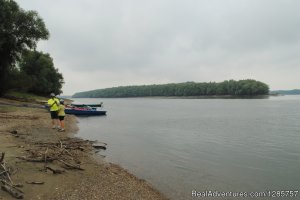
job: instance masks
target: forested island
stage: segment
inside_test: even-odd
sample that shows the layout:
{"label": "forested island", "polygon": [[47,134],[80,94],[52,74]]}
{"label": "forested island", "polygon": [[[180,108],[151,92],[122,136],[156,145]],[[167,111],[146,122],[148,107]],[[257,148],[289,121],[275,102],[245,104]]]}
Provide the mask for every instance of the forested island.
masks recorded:
{"label": "forested island", "polygon": [[227,95],[234,96],[244,96],[269,95],[269,86],[262,82],[250,79],[246,80],[241,80],[237,81],[233,80],[227,80],[219,83],[215,82],[203,82],[199,83],[195,82],[175,83],[154,85],[128,86],[112,87],[113,88],[100,89],[83,92],[76,93],[71,97],[76,98],[107,98],[134,97],[151,97],[160,96],[171,97],[176,96],[180,97],[199,96],[216,96],[214,95],[223,96]]}

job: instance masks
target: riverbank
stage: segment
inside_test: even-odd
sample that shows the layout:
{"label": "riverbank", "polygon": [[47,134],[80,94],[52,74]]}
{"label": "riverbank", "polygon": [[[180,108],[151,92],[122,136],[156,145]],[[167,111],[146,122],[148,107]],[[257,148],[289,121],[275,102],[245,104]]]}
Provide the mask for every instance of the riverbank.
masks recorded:
{"label": "riverbank", "polygon": [[[64,164],[55,160],[51,163],[45,162],[30,162],[19,158],[29,158],[29,154],[33,152],[38,152],[37,155],[42,153],[47,158],[51,151],[50,147],[42,147],[38,144],[52,144],[61,143],[61,150],[66,145],[63,141],[72,140],[77,129],[76,120],[75,116],[66,116],[66,128],[67,132],[62,133],[52,129],[50,124],[49,113],[43,109],[28,107],[4,106],[0,106],[0,152],[5,152],[4,162],[11,170],[11,178],[14,184],[23,185],[19,189],[24,192],[24,199],[167,199],[155,189],[154,189],[146,182],[137,178],[118,166],[107,162],[99,158],[95,159],[95,151],[86,147],[73,150],[66,150],[69,154],[76,155],[76,161],[82,170],[71,169],[67,169]],[[0,103],[6,103],[24,106],[24,102],[4,99],[0,99]],[[0,190],[0,199],[14,199],[9,193]],[[45,170],[46,165],[51,168],[58,169],[65,172],[56,175],[49,170]],[[44,184],[29,184],[40,182]]]}

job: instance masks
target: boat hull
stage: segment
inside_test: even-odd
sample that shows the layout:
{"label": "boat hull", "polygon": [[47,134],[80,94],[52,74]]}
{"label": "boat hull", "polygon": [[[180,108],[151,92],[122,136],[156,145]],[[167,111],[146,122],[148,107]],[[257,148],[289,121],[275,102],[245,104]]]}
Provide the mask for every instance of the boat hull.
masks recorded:
{"label": "boat hull", "polygon": [[79,110],[69,109],[65,109],[65,113],[68,114],[76,115],[89,116],[93,116],[106,115],[106,111],[92,110]]}

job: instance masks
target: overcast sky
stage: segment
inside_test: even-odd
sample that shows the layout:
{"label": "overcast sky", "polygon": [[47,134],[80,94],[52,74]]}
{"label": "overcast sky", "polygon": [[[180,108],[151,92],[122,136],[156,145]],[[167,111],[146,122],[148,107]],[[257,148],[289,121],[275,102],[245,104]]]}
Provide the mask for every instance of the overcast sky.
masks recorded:
{"label": "overcast sky", "polygon": [[294,0],[75,0],[53,0],[49,1],[33,0],[17,0],[20,6],[26,10],[36,10],[43,19],[50,32],[50,39],[39,43],[38,50],[50,53],[54,60],[55,66],[63,75],[66,82],[62,91],[66,95],[81,91],[118,86],[193,81],[197,82],[220,81],[231,79],[254,79],[268,83],[271,89],[289,89],[300,88],[300,0]]}

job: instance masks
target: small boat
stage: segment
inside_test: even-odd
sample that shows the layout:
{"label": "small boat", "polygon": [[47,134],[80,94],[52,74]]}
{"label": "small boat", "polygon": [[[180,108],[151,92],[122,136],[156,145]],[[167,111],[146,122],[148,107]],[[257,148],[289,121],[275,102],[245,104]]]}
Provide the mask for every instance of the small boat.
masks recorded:
{"label": "small boat", "polygon": [[88,116],[105,115],[106,115],[106,111],[99,110],[95,109],[91,109],[81,108],[74,107],[72,108],[66,108],[65,111],[66,114],[81,115]]}
{"label": "small boat", "polygon": [[103,105],[102,101],[100,104],[71,104],[71,106],[77,107],[81,107],[79,108],[84,107],[102,107]]}

